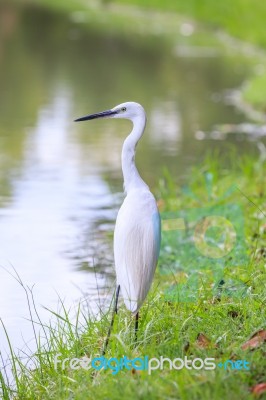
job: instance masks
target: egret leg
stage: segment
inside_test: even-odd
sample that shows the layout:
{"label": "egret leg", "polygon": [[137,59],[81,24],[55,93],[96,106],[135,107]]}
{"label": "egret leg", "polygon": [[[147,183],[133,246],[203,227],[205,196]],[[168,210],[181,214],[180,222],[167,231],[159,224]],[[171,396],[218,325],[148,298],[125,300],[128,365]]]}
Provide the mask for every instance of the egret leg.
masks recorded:
{"label": "egret leg", "polygon": [[137,341],[138,328],[139,318],[139,313],[138,311],[135,317],[135,344]]}
{"label": "egret leg", "polygon": [[108,332],[106,340],[104,346],[103,350],[102,355],[105,355],[109,341],[112,329],[114,322],[115,314],[119,313],[118,312],[118,301],[120,289],[120,285],[118,285],[116,291],[114,307],[112,317],[110,326]]}

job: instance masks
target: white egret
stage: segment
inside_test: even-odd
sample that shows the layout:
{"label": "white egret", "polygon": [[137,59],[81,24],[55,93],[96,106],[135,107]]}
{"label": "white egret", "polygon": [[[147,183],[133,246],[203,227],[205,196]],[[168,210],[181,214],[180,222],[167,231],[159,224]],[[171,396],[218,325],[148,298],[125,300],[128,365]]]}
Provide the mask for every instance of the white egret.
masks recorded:
{"label": "white egret", "polygon": [[117,305],[120,288],[126,308],[136,317],[135,326],[135,337],[137,337],[138,323],[138,312],[146,297],[152,282],[160,250],[161,228],[160,217],[155,199],[148,186],[140,176],[135,164],[135,155],[137,143],[143,135],[146,123],[146,115],[144,109],[140,104],[133,102],[126,102],[106,111],[89,115],[77,119],[74,121],[84,121],[99,118],[122,118],[131,120],[133,123],[133,129],[124,142],[122,150],[122,169],[126,196],[117,216],[114,234],[114,252],[115,266],[117,281],[117,286],[114,311],[110,328],[107,337],[104,349],[105,353],[114,319],[114,315],[117,314]]}

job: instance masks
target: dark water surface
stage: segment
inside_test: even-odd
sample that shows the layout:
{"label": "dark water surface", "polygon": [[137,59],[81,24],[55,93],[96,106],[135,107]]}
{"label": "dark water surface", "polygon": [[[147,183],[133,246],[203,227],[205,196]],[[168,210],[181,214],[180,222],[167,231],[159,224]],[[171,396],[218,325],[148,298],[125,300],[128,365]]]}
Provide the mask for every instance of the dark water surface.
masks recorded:
{"label": "dark water surface", "polygon": [[[257,153],[257,144],[237,135],[208,135],[217,124],[239,124],[247,121],[247,117],[223,100],[223,91],[240,86],[248,71],[239,55],[224,55],[220,50],[209,52],[183,53],[156,38],[129,39],[95,31],[83,30],[66,18],[35,8],[18,9],[2,7],[0,29],[0,266],[0,314],[15,345],[19,347],[32,337],[31,326],[25,319],[29,314],[24,290],[9,273],[14,267],[25,285],[34,286],[35,304],[55,309],[60,296],[68,304],[77,304],[80,298],[86,297],[92,306],[113,280],[112,230],[117,211],[123,197],[120,164],[120,154],[123,140],[131,127],[129,121],[105,120],[74,125],[73,119],[84,114],[103,110],[125,101],[136,101],[142,103],[147,112],[148,122],[145,134],[138,148],[137,163],[141,174],[153,189],[156,185],[165,165],[177,180],[184,180],[191,167],[195,165],[214,149],[226,154],[231,147],[242,153]],[[0,332],[1,346],[5,347],[3,333]],[[40,316],[45,319],[48,315],[40,308]]]}

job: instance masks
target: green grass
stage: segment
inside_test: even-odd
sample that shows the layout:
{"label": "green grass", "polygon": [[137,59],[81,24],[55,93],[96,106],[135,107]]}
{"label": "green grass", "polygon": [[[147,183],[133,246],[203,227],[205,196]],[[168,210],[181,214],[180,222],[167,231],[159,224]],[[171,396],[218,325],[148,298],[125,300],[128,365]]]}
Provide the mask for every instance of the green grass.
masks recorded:
{"label": "green grass", "polygon": [[243,99],[247,102],[251,103],[254,107],[260,109],[265,113],[266,109],[266,74],[264,71],[263,73],[259,75],[255,75],[253,78],[248,81],[243,90]]}
{"label": "green grass", "polygon": [[254,58],[255,64],[261,64],[262,70],[259,76],[255,73],[250,77],[247,87],[243,92],[243,99],[258,109],[265,111],[266,107],[266,71],[263,65],[265,65],[265,56],[266,34],[265,25],[266,3],[259,0],[225,0],[221,1],[205,0],[189,0],[185,1],[179,0],[115,0],[114,3],[121,4],[136,5],[142,8],[145,7],[148,9],[175,12],[192,19],[203,24],[206,29],[209,29],[209,35],[212,36],[214,32],[221,31],[226,33],[233,37],[247,43],[252,44],[263,51],[262,58],[255,56],[254,51],[249,55]]}
{"label": "green grass", "polygon": [[226,0],[219,2],[211,0],[189,0],[185,1],[179,0],[174,1],[172,0],[114,0],[115,3],[135,5],[152,9],[175,12],[191,17],[197,21],[201,21],[206,25],[213,29],[219,28],[226,31],[231,35],[240,39],[262,46],[266,46],[265,16],[266,14],[266,3],[259,0],[233,0],[235,1]]}
{"label": "green grass", "polygon": [[[126,398],[131,399],[229,399],[253,398],[249,389],[256,384],[265,381],[265,349],[263,343],[252,351],[240,348],[253,333],[265,326],[265,292],[266,186],[265,163],[241,158],[236,165],[234,155],[227,168],[220,168],[218,154],[217,161],[207,160],[203,165],[192,171],[186,188],[180,188],[166,172],[158,185],[157,194],[162,214],[171,211],[209,207],[219,204],[225,207],[233,203],[242,206],[245,224],[244,231],[248,258],[246,262],[239,261],[233,266],[227,258],[222,271],[223,283],[218,284],[212,271],[199,265],[191,270],[177,264],[178,258],[174,248],[167,250],[168,243],[163,242],[161,256],[152,290],[141,310],[140,328],[136,347],[133,340],[133,320],[122,305],[115,323],[106,358],[126,356],[131,359],[142,356],[177,358],[213,357],[218,362],[241,359],[250,362],[250,371],[216,369],[212,370],[168,370],[153,370],[149,376],[148,371],[123,370],[114,375],[111,370],[101,370],[96,372],[66,368],[54,369],[54,356],[61,352],[61,359],[67,358],[98,357],[101,353],[110,318],[110,313],[104,314],[98,319],[86,316],[82,329],[78,329],[82,308],[78,309],[75,321],[70,320],[69,313],[61,302],[61,312],[52,312],[53,320],[46,328],[38,319],[38,325],[42,327],[42,336],[47,336],[46,345],[40,345],[39,337],[35,335],[38,351],[32,357],[33,367],[25,366],[13,351],[13,370],[15,374],[16,389],[6,382],[4,374],[0,378],[2,385],[2,395],[4,399],[108,399]],[[193,291],[194,301],[188,301],[186,296],[169,298],[167,290],[171,287],[179,294],[179,290],[192,276],[198,276],[198,284],[187,288],[187,294]],[[208,345],[201,347],[197,339],[200,332],[209,339]],[[243,282],[241,291],[236,290],[235,282]],[[25,288],[28,298],[35,299],[31,292]],[[171,273],[164,273],[167,266]]]}

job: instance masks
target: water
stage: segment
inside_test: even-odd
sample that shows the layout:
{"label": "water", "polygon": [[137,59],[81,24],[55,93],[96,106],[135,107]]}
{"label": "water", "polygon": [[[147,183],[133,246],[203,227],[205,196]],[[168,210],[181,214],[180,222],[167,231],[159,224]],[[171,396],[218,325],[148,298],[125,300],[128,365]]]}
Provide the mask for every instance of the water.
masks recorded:
{"label": "water", "polygon": [[[137,163],[143,177],[154,189],[165,165],[177,180],[184,180],[191,166],[196,165],[210,151],[217,149],[225,154],[231,146],[241,153],[247,152],[258,153],[257,143],[244,135],[205,136],[218,124],[238,124],[249,121],[246,116],[223,100],[224,90],[239,86],[249,70],[237,55],[227,56],[219,51],[210,52],[190,51],[170,46],[155,38],[129,39],[93,30],[83,30],[66,18],[35,8],[20,9],[1,7],[0,66],[0,266],[0,313],[14,345],[19,348],[26,342],[31,346],[32,331],[28,321],[29,313],[24,289],[11,274],[16,270],[25,286],[34,287],[34,296],[41,318],[49,318],[40,305],[55,309],[60,295],[67,305],[77,305],[79,300],[85,298],[93,309],[98,298],[104,299],[113,281],[113,261],[111,236],[117,211],[123,197],[120,158],[122,142],[130,128],[130,122],[117,120],[73,124],[73,119],[85,114],[104,110],[124,101],[138,101],[144,105],[148,116],[148,126],[138,149]],[[0,332],[1,348],[7,348],[2,331]]]}

